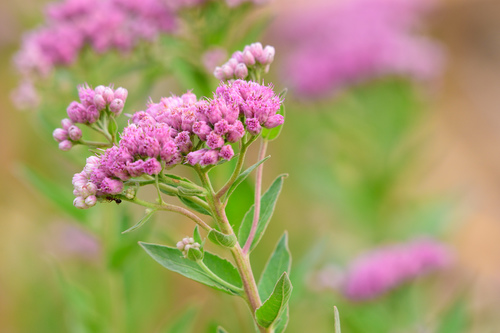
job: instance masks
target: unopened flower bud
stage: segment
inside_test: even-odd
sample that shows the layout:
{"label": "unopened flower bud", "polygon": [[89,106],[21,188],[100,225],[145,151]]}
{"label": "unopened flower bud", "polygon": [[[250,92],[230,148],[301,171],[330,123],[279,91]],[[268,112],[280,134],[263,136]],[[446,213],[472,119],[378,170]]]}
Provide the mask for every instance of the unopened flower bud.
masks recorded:
{"label": "unopened flower bud", "polygon": [[73,124],[73,123],[70,119],[66,118],[62,119],[61,123],[62,127],[64,130],[68,130]]}
{"label": "unopened flower bud", "polygon": [[59,149],[63,151],[69,151],[72,147],[73,146],[72,142],[68,140],[65,140],[59,143]]}
{"label": "unopened flower bud", "polygon": [[70,139],[74,141],[78,141],[82,136],[82,132],[80,128],[74,125],[68,129],[68,134]]}
{"label": "unopened flower bud", "polygon": [[95,107],[100,111],[104,110],[106,106],[106,102],[103,96],[104,95],[99,94],[95,94],[93,99]]}
{"label": "unopened flower bud", "polygon": [[229,160],[234,156],[234,152],[231,145],[224,145],[226,146],[222,147],[219,153],[219,156],[224,159],[227,160]]}
{"label": "unopened flower bud", "polygon": [[124,102],[120,99],[114,99],[111,103],[109,107],[110,111],[117,116],[120,115],[124,107]]}
{"label": "unopened flower bud", "polygon": [[249,50],[252,54],[256,60],[260,62],[261,57],[262,59],[263,52],[263,48],[261,43],[259,42],[255,43],[254,43],[249,46]]}
{"label": "unopened flower bud", "polygon": [[246,119],[247,130],[250,134],[255,135],[259,134],[261,130],[261,126],[258,120],[259,119],[253,118],[248,118],[250,119]]}
{"label": "unopened flower bud", "polygon": [[243,53],[241,51],[237,51],[233,53],[232,58],[236,60],[239,63],[243,62]]}
{"label": "unopened flower bud", "polygon": [[56,128],[53,132],[53,137],[57,142],[61,142],[64,141],[68,139],[68,131],[65,130],[61,128]]}
{"label": "unopened flower bud", "polygon": [[234,70],[238,64],[239,63],[237,59],[232,58],[230,59],[226,62],[226,66],[227,65],[233,69],[233,72]]}
{"label": "unopened flower bud", "polygon": [[114,98],[114,93],[112,89],[110,87],[106,87],[103,92],[102,95],[104,99],[108,104],[112,102],[113,101],[115,97]]}
{"label": "unopened flower bud", "polygon": [[106,87],[102,85],[98,85],[100,86],[97,86],[94,90],[96,94],[101,94],[101,96],[104,92]]}
{"label": "unopened flower bud", "polygon": [[222,67],[217,66],[214,71],[213,74],[214,75],[216,79],[221,80],[225,80],[225,75],[222,69]]}
{"label": "unopened flower bud", "polygon": [[264,64],[268,64],[267,65],[271,64],[274,60],[275,52],[275,48],[269,45],[265,47],[263,51],[263,62],[260,63]]}
{"label": "unopened flower bud", "polygon": [[235,77],[239,79],[245,79],[248,75],[248,70],[245,64],[241,63],[239,63],[236,67],[234,73]]}
{"label": "unopened flower bud", "polygon": [[85,200],[85,204],[89,207],[91,207],[95,205],[97,201],[97,199],[95,195],[92,195],[88,196]]}
{"label": "unopened flower bud", "polygon": [[120,99],[121,100],[125,103],[126,100],[128,95],[128,90],[124,88],[120,87],[119,88],[115,90],[114,94],[114,98],[116,99]]}
{"label": "unopened flower bud", "polygon": [[87,209],[89,208],[87,204],[85,203],[85,199],[79,196],[74,199],[73,204],[76,208],[81,209]]}
{"label": "unopened flower bud", "polygon": [[242,61],[245,65],[250,66],[254,65],[256,61],[255,62],[255,58],[253,55],[249,50],[245,50],[243,53],[242,60],[244,61]]}
{"label": "unopened flower bud", "polygon": [[201,250],[201,246],[199,243],[195,242],[193,238],[191,237],[186,237],[181,241],[179,241],[176,245],[176,246],[182,253],[184,257],[195,261],[200,260],[203,258],[203,254]]}
{"label": "unopened flower bud", "polygon": [[228,64],[224,64],[222,67],[222,71],[224,74],[224,79],[230,79],[234,76],[234,72],[233,68],[229,65]]}
{"label": "unopened flower bud", "polygon": [[264,127],[269,128],[273,128],[283,124],[284,122],[284,117],[281,115],[279,113],[268,118],[264,124]]}
{"label": "unopened flower bud", "polygon": [[136,194],[136,190],[133,188],[128,188],[125,192],[124,194],[127,199],[131,199],[135,198]]}

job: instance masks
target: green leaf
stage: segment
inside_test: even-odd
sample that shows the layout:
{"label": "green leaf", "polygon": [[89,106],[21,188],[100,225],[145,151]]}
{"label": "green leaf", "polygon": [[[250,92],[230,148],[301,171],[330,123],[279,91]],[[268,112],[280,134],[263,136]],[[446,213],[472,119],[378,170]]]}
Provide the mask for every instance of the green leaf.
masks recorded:
{"label": "green leaf", "polygon": [[216,330],[216,333],[228,333],[223,327],[219,326],[218,326]]}
{"label": "green leaf", "polygon": [[[270,221],[272,215],[274,211],[277,200],[282,188],[283,180],[288,176],[284,174],[277,177],[267,191],[261,198],[261,204],[260,215],[255,236],[250,247],[250,251],[254,249],[262,237]],[[238,237],[241,246],[244,247],[245,244],[250,234],[254,213],[254,204],[245,215],[239,230]]]}
{"label": "green leaf", "polygon": [[192,332],[195,321],[193,320],[198,312],[198,308],[192,307],[186,310],[180,314],[175,316],[176,320],[171,324],[169,326],[164,332],[167,333],[183,333]]}
{"label": "green leaf", "polygon": [[109,120],[108,128],[108,132],[113,135],[117,135],[116,134],[118,130],[118,126],[116,121],[114,117],[110,117]]}
{"label": "green leaf", "polygon": [[193,236],[194,241],[200,244],[201,246],[202,242],[201,234],[200,234],[198,225],[196,225],[194,229]]}
{"label": "green leaf", "polygon": [[249,175],[256,167],[263,163],[268,159],[271,157],[269,156],[268,156],[263,159],[259,161],[238,175],[238,176],[234,182],[227,191],[226,198],[229,198],[234,191]]}
{"label": "green leaf", "polygon": [[[138,242],[150,256],[164,267],[172,271],[216,289],[220,290],[232,295],[238,294],[238,290],[231,290],[210,278],[210,276],[198,266],[196,262],[190,260],[183,257],[182,252],[176,248],[168,247],[162,245]],[[238,272],[234,266],[228,261],[208,252],[205,252],[203,262],[213,273],[230,284],[241,289],[242,282]]]}
{"label": "green leaf", "polygon": [[205,215],[211,216],[211,213],[203,207],[199,205],[191,199],[188,197],[178,196],[181,202],[189,208],[198,212]]}
{"label": "green leaf", "polygon": [[287,326],[289,319],[289,304],[288,306],[287,304],[286,309],[281,315],[279,319],[275,324],[275,329],[274,333],[280,333],[284,332]]}
{"label": "green leaf", "polygon": [[140,221],[130,228],[122,232],[122,234],[124,234],[135,230],[139,228],[145,224],[154,214],[157,210],[156,209],[150,210],[151,209],[146,209],[146,214]]}
{"label": "green leaf", "polygon": [[210,240],[214,243],[221,246],[228,248],[232,248],[237,243],[237,239],[235,235],[234,234],[228,235],[225,234],[217,230],[213,229],[208,233],[208,239]]}
{"label": "green leaf", "polygon": [[334,315],[335,329],[335,333],[341,333],[341,329],[340,322],[339,314],[338,310],[336,306],[334,306]]}
{"label": "green leaf", "polygon": [[[262,138],[268,141],[272,141],[276,139],[280,134],[283,127],[283,124],[276,127],[270,129],[264,128],[262,130]],[[285,118],[285,105],[283,102],[280,107],[280,110],[276,113],[283,115]]]}
{"label": "green leaf", "polygon": [[261,299],[267,299],[271,294],[277,281],[285,271],[288,274],[290,274],[291,264],[291,255],[288,246],[288,234],[285,232],[279,241],[275,249],[265,267],[258,284],[259,295]]}
{"label": "green leaf", "polygon": [[262,306],[255,310],[255,317],[258,324],[266,328],[270,327],[282,314],[286,309],[288,301],[290,297],[293,288],[286,272],[285,271],[276,284],[274,289],[272,293],[268,299],[264,302]]}
{"label": "green leaf", "polygon": [[[76,220],[82,223],[86,221],[86,213],[74,207],[72,203],[72,191],[69,186],[65,187],[59,185],[54,181],[46,178],[33,169],[25,165],[20,165],[19,170],[20,178],[25,181],[28,185],[37,189],[42,196],[47,199],[59,209]],[[70,183],[70,178],[67,182]]]}

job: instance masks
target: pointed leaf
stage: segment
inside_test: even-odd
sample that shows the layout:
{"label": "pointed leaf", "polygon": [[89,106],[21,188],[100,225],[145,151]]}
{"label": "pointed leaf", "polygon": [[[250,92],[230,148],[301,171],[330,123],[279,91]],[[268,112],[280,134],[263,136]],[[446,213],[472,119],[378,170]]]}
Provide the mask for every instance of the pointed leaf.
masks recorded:
{"label": "pointed leaf", "polygon": [[334,313],[335,329],[335,333],[341,333],[341,329],[340,322],[339,314],[338,310],[336,306],[334,306]]}
{"label": "pointed leaf", "polygon": [[227,191],[226,198],[229,198],[234,191],[249,175],[255,168],[271,157],[269,156],[268,156],[254,164],[238,175],[238,176],[234,182]]}
{"label": "pointed leaf", "polygon": [[189,208],[195,211],[205,215],[211,216],[211,213],[203,207],[198,204],[188,197],[178,196],[179,200]]}
{"label": "pointed leaf", "polygon": [[237,243],[237,239],[235,235],[234,234],[228,235],[227,235],[217,230],[213,229],[208,233],[208,239],[209,239],[214,243],[221,246],[228,248],[232,248]]}
{"label": "pointed leaf", "polygon": [[193,237],[194,241],[200,244],[202,244],[202,241],[201,234],[200,234],[198,225],[196,225],[193,233]]}
{"label": "pointed leaf", "polygon": [[[266,192],[261,198],[261,204],[260,215],[255,236],[250,247],[250,251],[254,249],[262,237],[269,223],[275,207],[277,200],[282,188],[283,180],[288,175],[284,174],[277,177],[276,179]],[[254,204],[245,215],[239,230],[238,237],[239,242],[242,247],[244,246],[249,236],[252,225],[254,210]]]}
{"label": "pointed leaf", "polygon": [[287,326],[289,319],[289,304],[288,306],[287,304],[286,309],[281,315],[279,319],[274,325],[275,329],[274,333],[280,333],[284,332]]}
{"label": "pointed leaf", "polygon": [[223,327],[219,326],[218,325],[216,332],[217,333],[228,333]]}
{"label": "pointed leaf", "polygon": [[276,283],[283,273],[283,272],[290,273],[291,263],[291,255],[288,246],[288,234],[285,232],[276,247],[265,267],[258,284],[259,295],[261,299],[267,299],[272,292]]}
{"label": "pointed leaf", "polygon": [[[209,275],[198,266],[194,261],[184,258],[181,251],[176,248],[169,247],[161,245],[139,242],[139,243],[151,257],[167,269],[178,273],[191,279],[232,295],[239,293],[235,290],[231,290],[217,282],[211,279]],[[238,272],[234,266],[228,261],[208,252],[205,252],[203,262],[212,272],[227,282],[239,288],[243,285]]]}
{"label": "pointed leaf", "polygon": [[124,234],[135,230],[139,228],[147,222],[154,214],[157,210],[155,208],[154,210],[146,209],[146,215],[136,224],[130,228],[122,232],[122,234]]}
{"label": "pointed leaf", "polygon": [[205,191],[201,189],[187,188],[182,186],[178,186],[177,188],[178,190],[179,196],[185,196],[206,195],[206,189]]}
{"label": "pointed leaf", "polygon": [[292,286],[287,274],[285,271],[277,283],[272,293],[268,299],[264,302],[262,306],[258,308],[255,312],[255,317],[258,324],[262,326],[267,328],[271,326],[275,321],[279,319],[282,314],[286,309],[292,290]]}

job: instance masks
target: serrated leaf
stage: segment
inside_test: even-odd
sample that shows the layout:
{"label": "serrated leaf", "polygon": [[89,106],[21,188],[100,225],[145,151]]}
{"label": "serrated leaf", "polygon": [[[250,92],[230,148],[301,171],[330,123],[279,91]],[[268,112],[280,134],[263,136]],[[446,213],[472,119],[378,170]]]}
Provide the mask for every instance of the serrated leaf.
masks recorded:
{"label": "serrated leaf", "polygon": [[269,156],[268,156],[254,164],[238,175],[238,176],[234,182],[227,191],[226,198],[229,198],[234,191],[249,175],[253,170],[268,159],[271,157]]}
{"label": "serrated leaf", "polygon": [[205,215],[211,216],[211,213],[203,207],[199,205],[188,197],[186,197],[178,196],[179,200],[185,205],[189,208],[198,212]]}
{"label": "serrated leaf", "polygon": [[[182,253],[179,249],[161,245],[139,242],[139,243],[150,256],[165,268],[178,273],[195,281],[202,283],[215,289],[220,290],[232,295],[238,294],[238,291],[229,289],[225,286],[215,281],[201,268],[195,262],[183,257]],[[222,279],[238,288],[241,288],[242,282],[238,272],[234,266],[228,261],[208,252],[204,252],[203,262],[213,273]]]}
{"label": "serrated leaf", "polygon": [[[263,127],[262,132],[262,138],[268,141],[272,141],[276,139],[280,134],[283,127],[283,124],[276,127],[268,129]],[[280,107],[280,109],[277,113],[277,114],[281,114],[284,118],[285,116],[285,105],[283,102]]]}
{"label": "serrated leaf", "polygon": [[293,288],[286,272],[284,272],[281,277],[276,284],[274,289],[272,293],[268,299],[264,302],[262,306],[258,308],[255,312],[255,317],[258,324],[263,327],[267,328],[271,326],[282,314],[285,310]]}
{"label": "serrated leaf", "polygon": [[230,235],[227,235],[217,230],[213,229],[208,233],[208,239],[210,240],[214,243],[221,246],[228,248],[232,248],[237,243],[237,239],[235,235],[234,234]]}
{"label": "serrated leaf", "polygon": [[140,221],[130,228],[122,232],[122,234],[124,234],[135,230],[139,228],[145,224],[154,214],[157,210],[155,209],[153,210],[146,210],[146,214]]}
{"label": "serrated leaf", "polygon": [[261,299],[267,299],[271,294],[277,281],[281,277],[284,272],[290,275],[291,263],[291,255],[288,246],[288,234],[285,232],[279,241],[277,245],[265,267],[258,284],[259,295]]}
{"label": "serrated leaf", "polygon": [[[252,251],[261,239],[269,223],[275,208],[278,197],[281,191],[284,178],[288,175],[284,174],[277,177],[266,192],[261,198],[261,204],[260,215],[255,236],[250,247],[250,251]],[[238,233],[238,241],[243,248],[249,236],[252,225],[254,213],[254,205],[251,207],[244,217]]]}
{"label": "serrated leaf", "polygon": [[336,306],[334,306],[334,315],[335,329],[335,333],[341,333],[340,318],[338,310]]}
{"label": "serrated leaf", "polygon": [[194,241],[200,244],[202,244],[202,241],[201,234],[200,234],[198,225],[196,225],[194,229],[193,236]]}

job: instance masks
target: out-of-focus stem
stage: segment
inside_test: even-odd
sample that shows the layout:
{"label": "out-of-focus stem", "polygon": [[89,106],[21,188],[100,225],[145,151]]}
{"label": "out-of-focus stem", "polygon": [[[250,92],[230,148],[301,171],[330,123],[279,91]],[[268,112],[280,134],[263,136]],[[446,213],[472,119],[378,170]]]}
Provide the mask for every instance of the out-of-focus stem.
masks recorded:
{"label": "out-of-focus stem", "polygon": [[[245,254],[249,253],[251,246],[256,234],[257,229],[260,216],[260,208],[261,194],[262,184],[263,168],[263,164],[261,164],[257,167],[256,176],[255,192],[254,207],[254,214],[251,229],[248,237],[243,248],[243,253]],[[259,152],[258,161],[262,160],[266,153],[268,140],[262,139]]]}

